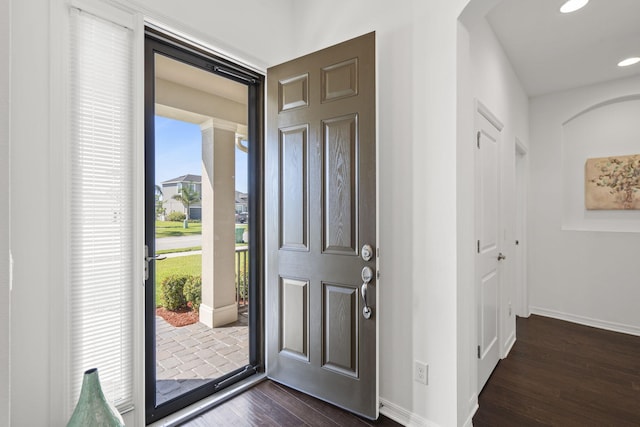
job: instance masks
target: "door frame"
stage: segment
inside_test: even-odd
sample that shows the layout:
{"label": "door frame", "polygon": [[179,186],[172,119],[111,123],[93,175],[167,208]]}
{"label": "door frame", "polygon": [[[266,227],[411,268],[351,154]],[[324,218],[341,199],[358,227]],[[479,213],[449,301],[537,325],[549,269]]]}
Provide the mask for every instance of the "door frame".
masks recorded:
{"label": "door frame", "polygon": [[[248,190],[251,195],[248,208],[249,216],[249,247],[252,254],[249,258],[249,332],[249,366],[232,372],[185,394],[160,405],[155,405],[156,384],[155,323],[155,310],[146,310],[146,307],[155,307],[155,292],[151,286],[144,289],[144,321],[143,330],[145,354],[144,360],[145,420],[150,424],[214,394],[227,387],[264,370],[264,158],[264,100],[265,76],[237,63],[218,56],[151,27],[145,27],[144,48],[144,165],[144,206],[144,242],[149,248],[149,255],[155,254],[155,242],[147,239],[155,230],[154,217],[155,209],[148,194],[153,194],[155,190],[155,155],[153,142],[155,138],[155,114],[148,114],[155,109],[155,70],[152,66],[156,52],[196,67],[246,85],[248,89],[248,109],[247,126],[250,149],[248,159]],[[150,268],[149,282],[154,283],[156,269]],[[149,328],[153,330],[153,334],[149,333]]]}
{"label": "door frame", "polygon": [[527,234],[528,186],[528,149],[519,138],[515,137],[515,212],[516,216],[515,221],[516,242],[515,251],[515,297],[516,303],[515,314],[522,317],[530,317],[528,292],[527,269],[527,258],[528,238]]}

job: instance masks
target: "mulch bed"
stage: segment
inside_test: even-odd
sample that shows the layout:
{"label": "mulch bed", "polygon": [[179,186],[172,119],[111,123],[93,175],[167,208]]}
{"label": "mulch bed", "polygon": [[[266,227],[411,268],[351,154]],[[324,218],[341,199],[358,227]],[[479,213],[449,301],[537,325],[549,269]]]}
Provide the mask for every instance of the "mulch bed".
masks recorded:
{"label": "mulch bed", "polygon": [[172,311],[168,310],[163,307],[157,307],[156,310],[156,315],[161,317],[170,324],[175,327],[179,327],[189,325],[198,322],[199,318],[198,313],[188,308],[176,311]]}

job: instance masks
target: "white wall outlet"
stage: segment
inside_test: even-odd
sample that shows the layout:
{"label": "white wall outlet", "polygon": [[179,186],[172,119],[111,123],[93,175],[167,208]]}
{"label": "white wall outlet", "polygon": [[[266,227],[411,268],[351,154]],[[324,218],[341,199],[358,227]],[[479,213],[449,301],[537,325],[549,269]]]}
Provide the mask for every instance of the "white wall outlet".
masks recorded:
{"label": "white wall outlet", "polygon": [[414,363],[414,381],[427,385],[428,383],[428,365],[422,362],[416,360]]}

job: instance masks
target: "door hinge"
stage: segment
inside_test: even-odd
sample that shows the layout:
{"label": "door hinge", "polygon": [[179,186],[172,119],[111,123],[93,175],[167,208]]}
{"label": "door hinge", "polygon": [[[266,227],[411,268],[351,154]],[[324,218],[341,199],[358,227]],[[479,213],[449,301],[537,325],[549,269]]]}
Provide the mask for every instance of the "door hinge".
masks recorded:
{"label": "door hinge", "polygon": [[477,240],[477,252],[479,255],[480,251],[480,240]]}
{"label": "door hinge", "polygon": [[481,132],[479,131],[478,130],[476,140],[478,150],[480,147],[480,142]]}
{"label": "door hinge", "polygon": [[477,358],[480,359],[481,357],[481,348],[479,344],[477,347]]}

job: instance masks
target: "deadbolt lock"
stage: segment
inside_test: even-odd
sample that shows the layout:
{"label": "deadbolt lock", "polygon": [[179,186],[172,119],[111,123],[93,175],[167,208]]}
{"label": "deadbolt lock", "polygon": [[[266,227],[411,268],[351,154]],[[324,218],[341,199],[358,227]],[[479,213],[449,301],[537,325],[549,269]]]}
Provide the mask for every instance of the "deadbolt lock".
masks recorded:
{"label": "deadbolt lock", "polygon": [[361,256],[364,261],[369,261],[372,259],[374,252],[372,246],[368,244],[364,244],[361,250]]}

